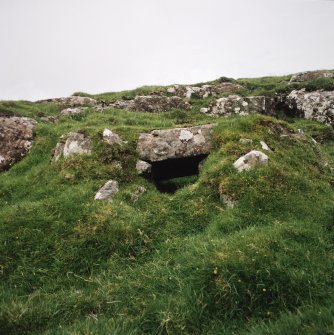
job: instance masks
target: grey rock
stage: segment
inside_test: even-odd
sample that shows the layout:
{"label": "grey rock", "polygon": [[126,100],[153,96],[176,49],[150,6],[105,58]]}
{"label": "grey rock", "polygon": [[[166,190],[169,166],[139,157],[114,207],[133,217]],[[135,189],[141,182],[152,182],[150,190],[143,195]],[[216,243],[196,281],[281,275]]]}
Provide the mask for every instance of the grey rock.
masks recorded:
{"label": "grey rock", "polygon": [[267,110],[266,105],[266,98],[263,96],[257,96],[243,97],[236,95],[231,95],[227,97],[220,98],[211,103],[208,108],[201,109],[201,112],[213,116],[230,116],[234,114],[242,115],[242,116],[251,114],[256,113],[266,113]]}
{"label": "grey rock", "polygon": [[303,82],[316,79],[323,78],[334,78],[334,70],[319,70],[315,71],[308,71],[295,74],[291,77],[290,82],[291,83],[296,83]]}
{"label": "grey rock", "polygon": [[288,107],[292,112],[295,116],[299,116],[304,118],[309,119],[315,120],[329,125],[334,126],[334,91],[320,91],[306,92],[304,88],[301,90],[294,90],[287,96],[286,100]]}
{"label": "grey rock", "polygon": [[109,180],[109,181],[105,183],[105,185],[101,188],[100,188],[96,194],[94,199],[97,200],[107,200],[111,201],[115,195],[119,192],[119,186],[117,181],[113,180]]}
{"label": "grey rock", "polygon": [[150,174],[152,169],[152,165],[150,163],[140,160],[138,160],[136,164],[136,168],[138,175],[148,175]]}
{"label": "grey rock", "polygon": [[81,133],[70,132],[66,136],[62,135],[59,142],[58,142],[54,152],[53,159],[55,161],[59,160],[63,155],[64,159],[73,155],[91,154],[92,146],[92,142],[88,137]]}
{"label": "grey rock", "polygon": [[20,160],[27,154],[30,149],[32,145],[33,135],[33,128],[37,125],[37,121],[30,118],[24,117],[10,116],[6,117],[0,117],[0,171],[3,171],[7,169],[12,165]]}
{"label": "grey rock", "polygon": [[267,164],[269,159],[267,155],[266,155],[260,151],[253,150],[251,151],[234,162],[234,167],[239,171],[237,172],[241,172],[245,170],[249,170],[253,168],[258,165],[263,165]]}
{"label": "grey rock", "polygon": [[47,99],[36,101],[36,103],[53,103],[70,106],[74,107],[75,106],[94,106],[98,103],[97,102],[96,100],[88,97],[75,96],[71,96],[69,97],[65,97],[57,98]]}
{"label": "grey rock", "polygon": [[85,112],[86,110],[86,108],[78,107],[74,108],[67,108],[61,111],[60,114],[63,116],[73,116],[81,114]]}
{"label": "grey rock", "polygon": [[127,142],[122,140],[119,135],[111,131],[110,129],[106,128],[105,128],[103,132],[103,140],[107,143],[111,145],[116,145],[114,144],[121,145],[126,144]]}
{"label": "grey rock", "polygon": [[111,106],[115,108],[126,109],[130,111],[147,112],[164,112],[169,111],[173,109],[179,109],[188,110],[192,107],[190,104],[179,97],[175,96],[169,97],[157,95],[151,95],[149,96],[136,96],[134,100],[121,100],[114,103]]}
{"label": "grey rock", "polygon": [[197,86],[176,85],[170,86],[172,87],[167,88],[166,93],[173,94],[182,98],[185,98],[189,100],[194,97],[201,98],[205,98],[211,96],[216,96],[227,92],[230,93],[234,93],[238,91],[243,88],[241,85],[233,83],[225,82],[227,83],[221,83],[209,85]]}
{"label": "grey rock", "polygon": [[194,156],[211,153],[210,152],[212,148],[211,135],[214,124],[204,125],[185,128],[177,128],[162,130],[154,130],[150,133],[144,133],[140,134],[137,146],[137,150],[139,154],[140,159],[151,162],[167,160],[168,159],[181,158]]}

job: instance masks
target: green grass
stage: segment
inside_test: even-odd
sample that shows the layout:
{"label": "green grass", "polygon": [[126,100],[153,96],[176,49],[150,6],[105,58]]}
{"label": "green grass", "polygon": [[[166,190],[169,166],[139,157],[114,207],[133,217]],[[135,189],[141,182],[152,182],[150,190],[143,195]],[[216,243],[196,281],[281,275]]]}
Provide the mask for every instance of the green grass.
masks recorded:
{"label": "green grass", "polygon": [[[0,113],[29,116],[38,120],[33,148],[27,156],[0,177],[0,334],[7,334],[287,334],[334,334],[333,292],[334,256],[334,177],[330,170],[334,163],[334,133],[332,128],[312,121],[293,119],[280,120],[260,115],[214,119],[199,113],[199,108],[210,100],[193,99],[191,112],[175,110],[168,113],[136,113],[113,109],[100,114],[90,110],[79,118],[61,118],[57,124],[48,124],[39,118],[44,115],[58,116],[61,107],[50,104],[35,104],[27,102],[0,102]],[[140,132],[161,128],[210,123],[218,123],[213,135],[214,149],[205,161],[198,177],[177,178],[166,182],[180,188],[173,194],[159,193],[153,183],[135,175],[136,141]],[[93,154],[51,164],[50,158],[60,135],[77,130],[85,131],[93,140]],[[262,139],[270,146],[269,164],[247,172],[237,173],[232,164],[238,157],[252,149],[260,149]],[[120,190],[112,203],[93,201],[96,191],[109,179],[118,179]],[[253,94],[262,90],[271,91],[284,86],[289,77],[237,81],[251,84]],[[129,143],[121,148],[112,148],[101,142],[101,133],[106,126],[116,132]],[[283,127],[291,131],[304,130],[305,136],[282,139],[278,130]],[[101,95],[101,99],[113,99],[123,95],[132,96],[152,89],[146,88],[139,91]],[[236,202],[235,208],[227,208],[220,199],[224,193]],[[138,186],[143,186],[148,190],[136,200],[131,196]],[[240,138],[252,138],[253,144],[241,144]]]}

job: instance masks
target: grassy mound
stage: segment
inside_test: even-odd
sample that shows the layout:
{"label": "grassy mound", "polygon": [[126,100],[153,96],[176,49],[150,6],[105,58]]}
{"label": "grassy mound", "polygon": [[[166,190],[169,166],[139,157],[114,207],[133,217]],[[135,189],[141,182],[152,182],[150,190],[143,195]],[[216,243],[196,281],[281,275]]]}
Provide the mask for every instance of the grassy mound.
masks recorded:
{"label": "grassy mound", "polygon": [[[168,182],[179,189],[173,194],[160,193],[151,182],[135,175],[136,141],[140,132],[154,129],[207,123],[214,120],[197,112],[206,100],[194,99],[192,112],[175,111],[157,114],[137,113],[110,109],[101,114],[90,111],[73,118],[61,118],[57,125],[41,121],[36,130],[35,142],[29,155],[0,176],[0,272],[1,278],[0,333],[5,334],[332,334],[334,327],[333,291],[334,257],[334,178],[331,171],[334,161],[334,129],[311,121],[292,119],[285,121],[259,115],[214,119],[217,124],[213,135],[214,149],[203,164],[198,178],[179,178]],[[60,135],[77,130],[86,132],[94,141],[93,155],[74,157],[51,164],[50,158]],[[27,102],[0,102],[0,110],[38,119],[44,115],[58,115],[61,107],[50,104],[35,104]],[[268,165],[239,173],[231,165],[237,158],[253,149],[261,150],[260,141],[265,141],[270,148]],[[120,182],[120,191],[111,203],[94,201],[94,194],[110,178]],[[101,142],[101,133],[106,126],[116,132],[129,143],[121,148],[113,148]],[[276,81],[281,85],[286,78],[267,80],[241,80],[251,91],[271,90]],[[144,186],[147,191],[137,198],[131,196],[138,186]],[[234,208],[227,208],[223,200],[224,194],[234,201]],[[300,135],[296,129],[303,129],[306,135]],[[282,138],[282,131],[289,135]]]}

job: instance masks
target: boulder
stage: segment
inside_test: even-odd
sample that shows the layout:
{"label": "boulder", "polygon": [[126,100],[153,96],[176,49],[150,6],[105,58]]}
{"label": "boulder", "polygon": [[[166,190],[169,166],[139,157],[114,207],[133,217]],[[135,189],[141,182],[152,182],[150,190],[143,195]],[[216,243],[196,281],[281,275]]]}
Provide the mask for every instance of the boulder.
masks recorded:
{"label": "boulder", "polygon": [[71,96],[69,97],[65,97],[57,98],[47,99],[36,101],[36,103],[55,103],[63,105],[72,106],[70,107],[79,106],[94,106],[98,103],[97,102],[96,100],[88,97],[75,96]]}
{"label": "boulder", "polygon": [[294,116],[298,116],[318,121],[324,123],[328,125],[334,126],[334,91],[318,91],[306,92],[304,88],[301,90],[295,90],[290,93],[287,97],[286,102],[290,111]]}
{"label": "boulder", "polygon": [[233,114],[243,115],[242,116],[251,114],[256,113],[266,113],[266,98],[263,96],[257,96],[243,97],[236,95],[231,95],[227,97],[220,98],[211,103],[208,108],[202,108],[200,112],[214,116],[230,116]]}
{"label": "boulder", "polygon": [[334,70],[318,70],[316,71],[310,71],[298,73],[293,75],[290,80],[290,83],[298,83],[312,80],[322,78],[334,78]]}
{"label": "boulder", "polygon": [[111,105],[115,108],[126,109],[130,111],[147,112],[164,112],[169,111],[173,109],[179,109],[188,110],[192,107],[190,104],[179,97],[175,96],[169,97],[157,95],[151,95],[149,96],[136,96],[134,100],[127,100],[117,101]]}
{"label": "boulder", "polygon": [[267,164],[269,159],[267,155],[266,155],[260,151],[253,150],[241,157],[233,163],[234,167],[239,171],[237,172],[241,172],[245,170],[249,170],[253,168],[258,165],[263,165]]}
{"label": "boulder", "polygon": [[86,108],[78,107],[74,108],[67,108],[61,111],[60,114],[64,116],[73,116],[81,114],[85,112],[86,110]]}
{"label": "boulder", "polygon": [[37,125],[37,121],[27,117],[9,116],[0,117],[0,171],[3,171],[7,169],[12,165],[22,159],[27,153],[30,149],[32,145],[33,135],[33,128]]}
{"label": "boulder", "polygon": [[70,132],[65,137],[64,135],[60,137],[60,141],[58,142],[56,147],[54,151],[53,160],[56,161],[62,157],[66,158],[74,155],[91,154],[92,144],[91,140],[85,135],[81,133]]}
{"label": "boulder", "polygon": [[113,180],[108,180],[110,181],[106,182],[104,186],[100,188],[96,194],[94,199],[97,200],[112,200],[115,195],[119,192],[119,186],[117,181]]}
{"label": "boulder", "polygon": [[187,128],[177,128],[162,130],[154,130],[149,133],[144,133],[140,134],[137,146],[137,150],[139,154],[140,159],[151,162],[163,161],[163,160],[188,157],[209,154],[212,148],[211,135],[212,130],[215,125],[213,124],[206,124],[208,125],[195,126]]}
{"label": "boulder", "polygon": [[103,140],[107,143],[111,145],[116,145],[114,144],[121,145],[126,144],[127,142],[122,140],[119,136],[119,135],[113,132],[109,129],[105,128],[103,132]]}
{"label": "boulder", "polygon": [[152,169],[152,165],[150,163],[140,160],[138,160],[136,164],[136,168],[138,175],[149,175],[151,173]]}

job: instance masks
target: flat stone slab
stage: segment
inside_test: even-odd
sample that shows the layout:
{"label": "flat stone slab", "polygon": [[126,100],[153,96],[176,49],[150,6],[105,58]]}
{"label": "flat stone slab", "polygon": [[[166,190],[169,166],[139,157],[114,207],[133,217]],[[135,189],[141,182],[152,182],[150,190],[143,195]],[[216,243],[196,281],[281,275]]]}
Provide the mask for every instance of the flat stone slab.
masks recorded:
{"label": "flat stone slab", "polygon": [[137,147],[140,159],[145,161],[154,162],[170,159],[184,158],[189,157],[209,154],[212,148],[212,143],[211,136],[212,130],[215,124],[206,124],[208,125],[203,125],[184,128],[177,128],[161,130],[154,130],[149,133],[142,133],[139,137]]}

